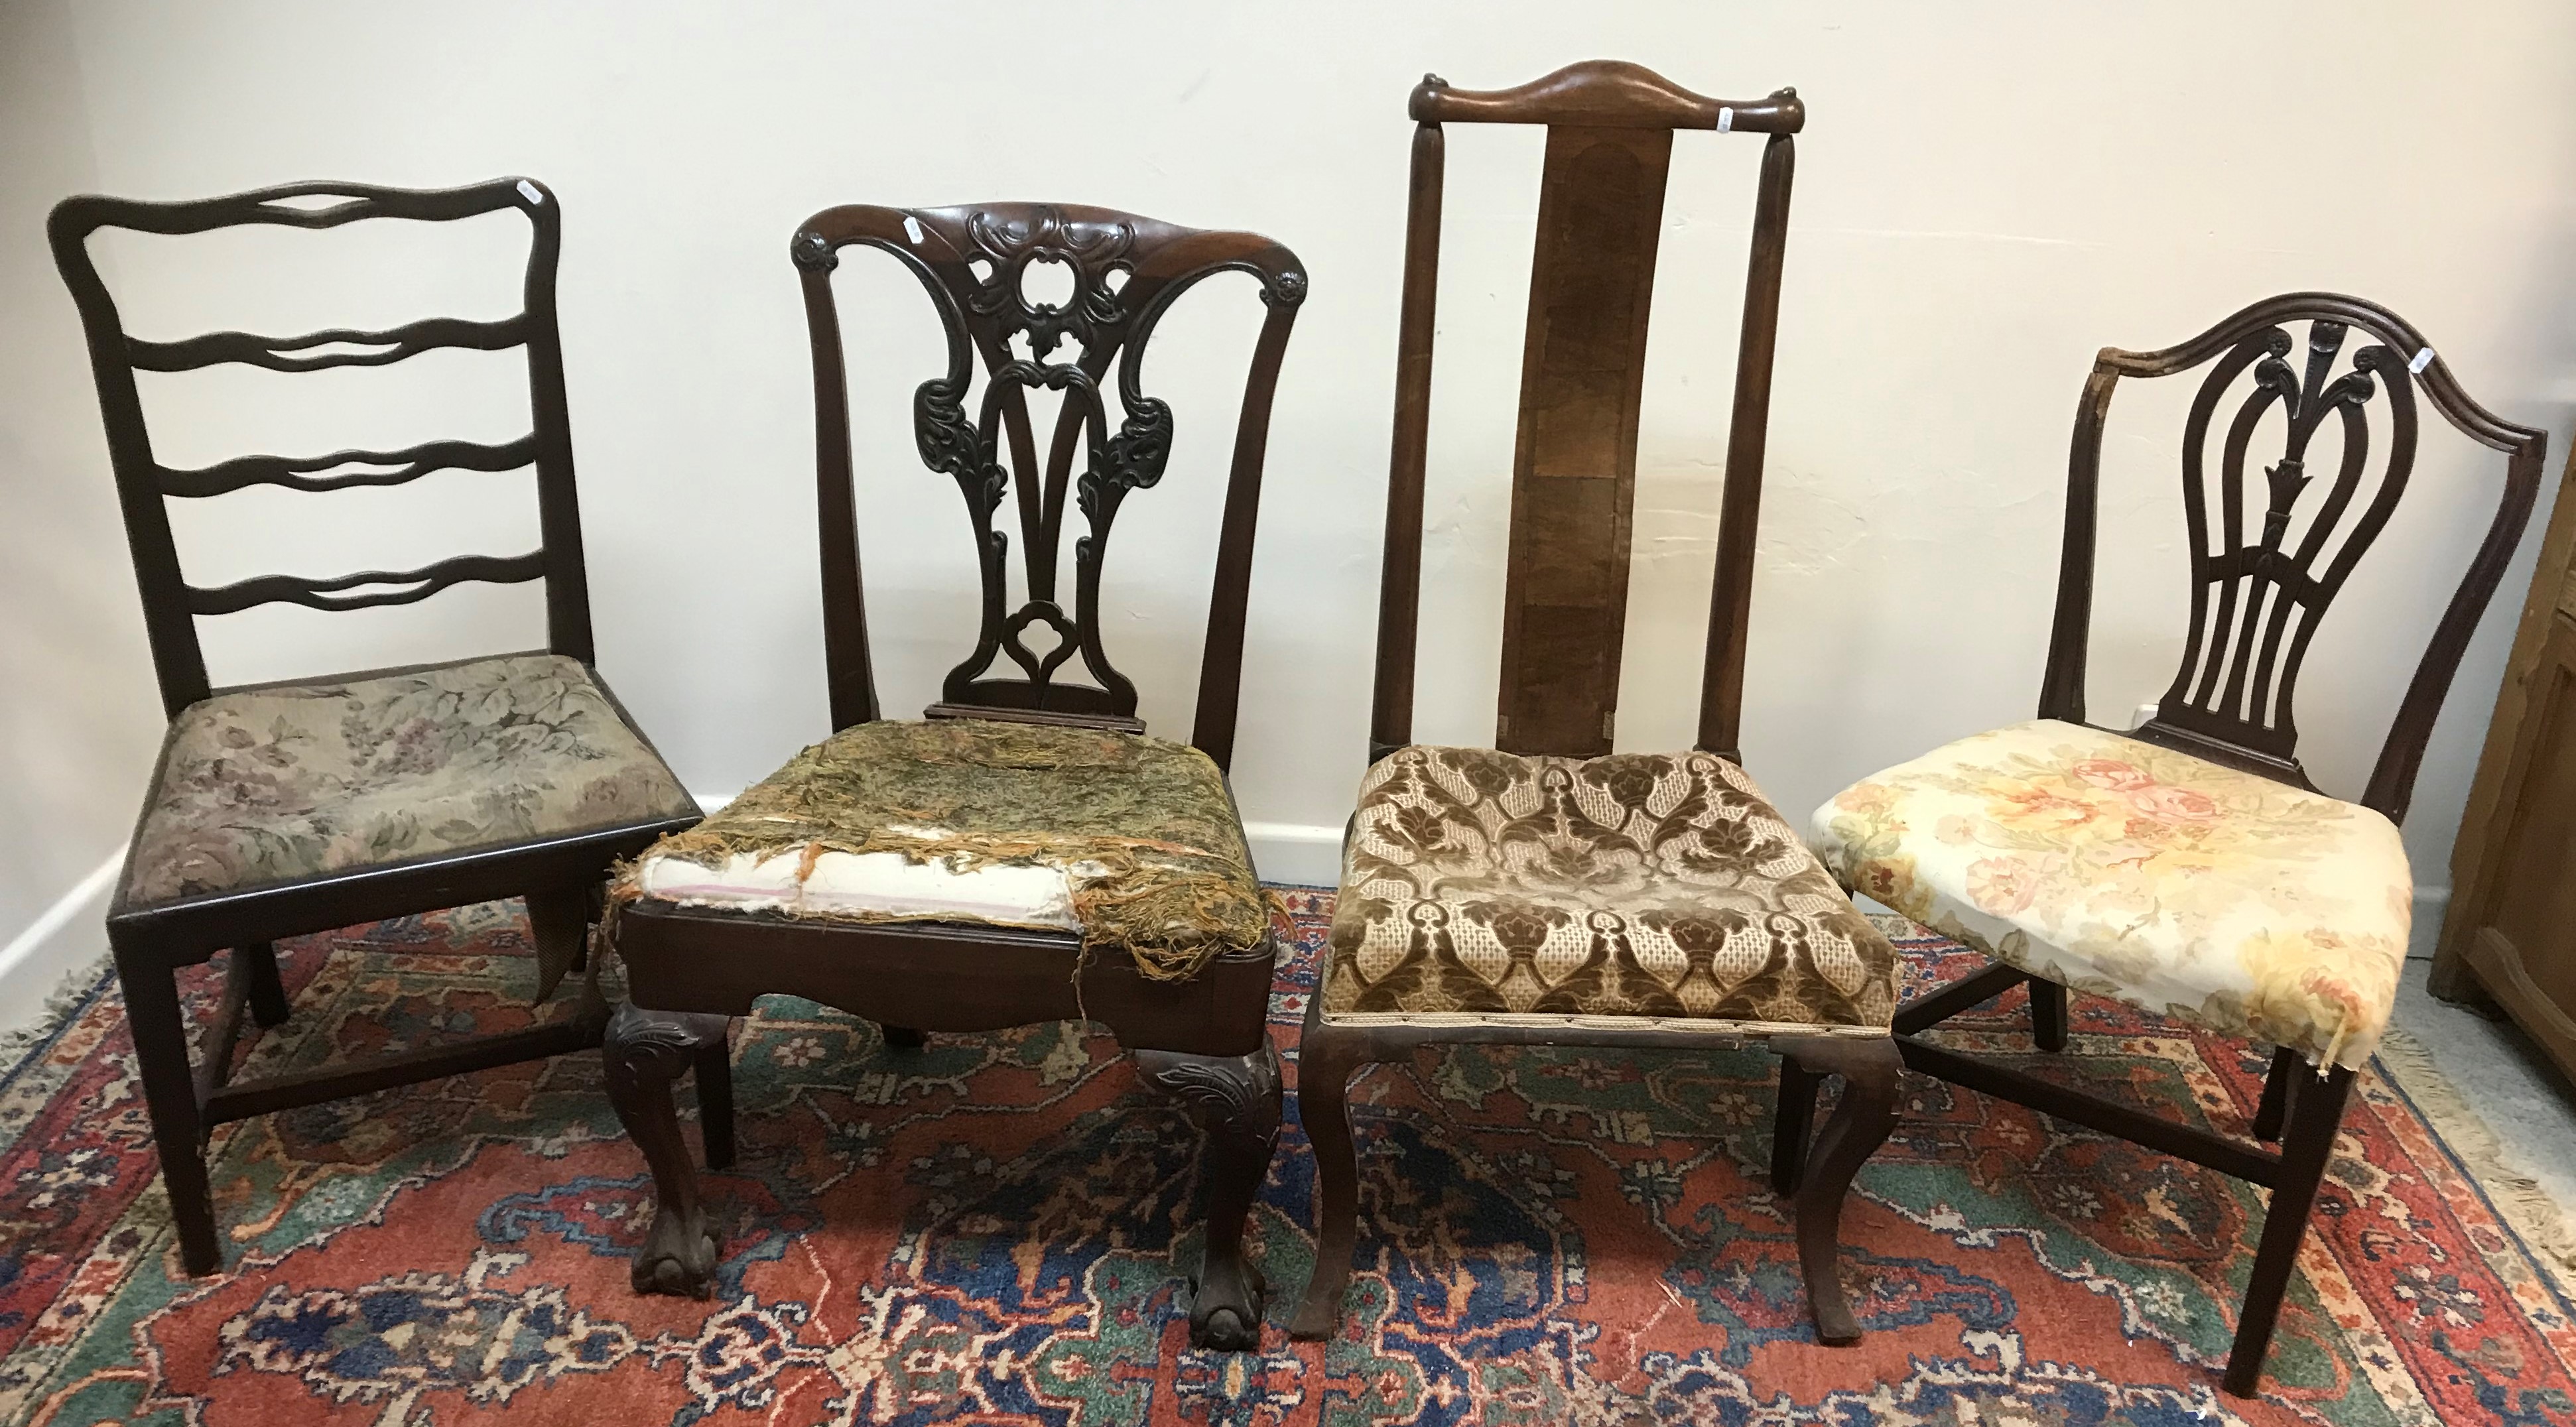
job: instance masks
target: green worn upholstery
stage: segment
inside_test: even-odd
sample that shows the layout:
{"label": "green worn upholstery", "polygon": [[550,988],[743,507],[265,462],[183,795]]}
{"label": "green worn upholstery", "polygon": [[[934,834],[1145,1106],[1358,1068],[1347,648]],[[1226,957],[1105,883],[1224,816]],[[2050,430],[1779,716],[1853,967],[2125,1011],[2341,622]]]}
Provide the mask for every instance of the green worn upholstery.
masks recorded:
{"label": "green worn upholstery", "polygon": [[1053,887],[1067,927],[1078,927],[1087,945],[1124,950],[1146,976],[1165,980],[1192,977],[1215,956],[1259,947],[1268,931],[1268,915],[1232,801],[1219,769],[1196,748],[1140,735],[999,721],[863,722],[812,746],[703,823],[659,842],[620,875],[610,895],[618,904],[642,898],[850,921],[957,921],[1048,926],[1040,908],[988,893],[993,886],[1026,888],[1033,878],[980,875],[1015,869]]}

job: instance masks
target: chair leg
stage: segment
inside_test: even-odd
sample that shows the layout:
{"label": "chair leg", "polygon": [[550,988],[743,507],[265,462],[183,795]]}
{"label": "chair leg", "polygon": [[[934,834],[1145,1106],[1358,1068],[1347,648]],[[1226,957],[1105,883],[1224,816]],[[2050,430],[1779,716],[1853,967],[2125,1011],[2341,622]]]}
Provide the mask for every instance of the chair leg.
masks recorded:
{"label": "chair leg", "polygon": [[1231,1351],[1258,1349],[1266,1286],[1259,1271],[1243,1260],[1242,1240],[1248,1216],[1271,1161],[1283,1100],[1279,1061],[1266,1039],[1257,1052],[1241,1057],[1213,1057],[1139,1048],[1132,1053],[1142,1075],[1158,1087],[1189,1105],[1206,1127],[1208,1143],[1208,1196],[1204,1262],[1196,1284],[1191,1311],[1190,1340],[1194,1347]]}
{"label": "chair leg", "polygon": [[2303,1055],[2286,1048],[2278,1048],[2274,1053],[2252,1124],[2252,1132],[2258,1140],[2269,1142],[2278,1140],[2296,1089],[2296,1078],[2309,1069]]}
{"label": "chair leg", "polygon": [[2316,1081],[2301,1087],[2288,1112],[2278,1178],[2264,1222],[2235,1340],[2223,1379],[2224,1391],[2241,1398],[2255,1395],[2280,1309],[2318,1191],[2331,1158],[2355,1072],[2337,1065]]}
{"label": "chair leg", "polygon": [[1356,1150],[1347,1111],[1347,1088],[1352,1075],[1378,1057],[1366,1033],[1326,1026],[1311,1001],[1299,1052],[1299,1115],[1315,1157],[1318,1245],[1310,1281],[1291,1325],[1291,1337],[1310,1340],[1330,1338],[1336,1330],[1352,1265],[1358,1219]]}
{"label": "chair leg", "polygon": [[1902,1057],[1894,1040],[1817,1036],[1774,1040],[1773,1049],[1808,1076],[1837,1075],[1844,1082],[1840,1099],[1818,1138],[1812,1164],[1796,1198],[1797,1236],[1801,1263],[1821,1343],[1838,1346],[1856,1343],[1862,1336],[1840,1282],[1839,1216],[1856,1172],[1887,1138],[1895,1123]]}
{"label": "chair leg", "polygon": [[192,1277],[210,1274],[222,1266],[202,1142],[204,1132],[175,974],[170,969],[128,957],[120,947],[117,959],[118,974],[144,1095],[177,1232],[183,1271]]}
{"label": "chair leg", "polygon": [[255,1024],[263,1028],[276,1027],[289,1018],[290,1010],[272,943],[260,942],[236,949],[233,954],[247,958],[248,976],[248,1006]]}
{"label": "chair leg", "polygon": [[631,1282],[636,1292],[708,1297],[712,1290],[720,1245],[707,1220],[696,1174],[680,1131],[671,1093],[672,1083],[711,1046],[723,1046],[728,1018],[720,1015],[646,1011],[629,1003],[618,1006],[606,1029],[603,1047],[608,1094],[621,1122],[643,1152],[655,1180],[656,1213],[632,1259]]}
{"label": "chair leg", "polygon": [[1819,1078],[1806,1070],[1796,1059],[1784,1056],[1780,1061],[1770,1181],[1776,1194],[1784,1197],[1796,1194],[1808,1159]]}
{"label": "chair leg", "polygon": [[2066,987],[2033,975],[2028,982],[2030,1012],[2035,1043],[2041,1051],[2055,1053],[2063,1050],[2068,1040],[2068,1004]]}
{"label": "chair leg", "polygon": [[918,1050],[926,1045],[927,1034],[920,1030],[887,1025],[880,1028],[885,1043],[890,1050]]}
{"label": "chair leg", "polygon": [[585,964],[588,935],[593,913],[588,887],[526,893],[524,900],[530,924],[531,938],[537,948],[540,978],[537,1000],[549,999],[567,974]]}
{"label": "chair leg", "polygon": [[720,1030],[712,1041],[695,1052],[693,1065],[706,1167],[711,1170],[730,1169],[736,1157],[734,1103],[729,1044],[725,1031]]}

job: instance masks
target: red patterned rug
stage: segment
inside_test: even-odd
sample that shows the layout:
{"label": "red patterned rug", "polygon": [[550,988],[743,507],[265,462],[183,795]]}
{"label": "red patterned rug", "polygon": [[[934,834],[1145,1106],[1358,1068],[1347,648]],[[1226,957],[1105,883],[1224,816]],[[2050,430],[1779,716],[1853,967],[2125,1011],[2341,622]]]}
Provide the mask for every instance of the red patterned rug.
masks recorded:
{"label": "red patterned rug", "polygon": [[[1431,1053],[1371,1072],[1359,1085],[1365,1224],[1342,1337],[1295,1345],[1279,1329],[1310,1268],[1311,1155],[1291,1122],[1251,1233],[1281,1297],[1258,1355],[1190,1351],[1182,1265],[1197,1259],[1193,1132],[1098,1039],[1057,1024],[887,1054],[873,1026],[783,998],[737,1029],[741,1166],[710,1179],[727,1252],[713,1303],[633,1296],[625,1263],[650,1201],[644,1168],[608,1110],[595,1057],[568,1057],[227,1127],[211,1154],[230,1272],[180,1280],[116,994],[100,984],[0,1072],[0,1421],[55,1424],[384,1422],[1199,1423],[2432,1423],[2576,1421],[2576,1315],[2542,1262],[2411,1095],[2444,1094],[2417,1070],[2365,1079],[2301,1264],[2261,1403],[2215,1395],[2261,1196],[2220,1176],[1921,1079],[1846,1215],[1847,1268],[1868,1340],[1849,1351],[1814,1344],[1786,1217],[1763,1182],[1775,1064],[1758,1050],[1685,1057],[1504,1050]],[[522,1020],[533,966],[512,903],[312,937],[285,950],[296,1016],[249,1052],[270,1069]],[[2238,1130],[2254,1108],[2262,1058],[2080,997],[2075,1050],[2056,1066],[2196,1122]],[[1279,1044],[1292,1047],[1331,898],[1299,892],[1273,1012]],[[1961,1044],[2028,1050],[2017,995],[1950,1033]],[[1937,938],[1905,944],[1925,975],[1957,975],[1974,958]]]}

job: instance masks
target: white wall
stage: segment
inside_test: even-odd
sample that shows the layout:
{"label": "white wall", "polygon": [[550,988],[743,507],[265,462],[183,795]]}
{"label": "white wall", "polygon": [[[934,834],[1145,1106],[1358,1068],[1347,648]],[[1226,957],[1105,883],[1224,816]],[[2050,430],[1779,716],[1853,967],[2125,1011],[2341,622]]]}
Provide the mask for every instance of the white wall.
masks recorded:
{"label": "white wall", "polygon": [[[804,324],[784,244],[800,217],[826,204],[1055,197],[1270,233],[1301,253],[1314,279],[1278,396],[1236,784],[1253,821],[1336,829],[1362,762],[1390,407],[1411,85],[1430,69],[1465,87],[1506,86],[1583,56],[1629,57],[1720,96],[1795,84],[1807,99],[1778,363],[1746,743],[1753,769],[1793,813],[1863,772],[2032,709],[2046,639],[2069,419],[2095,348],[2166,346],[2262,294],[2313,286],[2371,295],[2412,318],[2484,403],[2565,440],[2576,372],[2568,325],[2576,20],[2563,6],[1891,4],[866,6],[98,4],[18,4],[5,23],[42,43],[9,52],[11,134],[0,206],[0,275],[10,299],[0,451],[10,489],[6,791],[44,851],[0,858],[0,932],[23,923],[121,835],[149,761],[150,686],[68,303],[50,278],[35,216],[70,188],[179,198],[319,175],[436,186],[520,171],[547,179],[564,207],[563,316],[603,668],[694,788],[738,789],[824,730]],[[1539,131],[1461,128],[1452,135],[1420,736],[1489,737],[1507,474]],[[1677,143],[1641,456],[1640,543],[1621,745],[1688,741],[1756,141],[1691,134]],[[920,299],[887,266],[843,265],[866,457],[866,555],[888,707],[917,708],[964,645],[965,544],[954,490],[911,460],[902,411],[935,359]],[[1246,281],[1193,299],[1150,372],[1184,422],[1172,477],[1122,517],[1112,655],[1138,675],[1159,729],[1185,730],[1207,561],[1181,537],[1213,514],[1233,393],[1214,373],[1246,351],[1258,311]],[[2472,543],[2496,470],[2437,430],[2397,531],[2319,639],[2302,707],[2321,781],[2357,793],[2405,670]],[[2161,689],[2179,645],[2179,516],[2169,452],[2182,394],[2138,389],[2116,406],[2095,713],[2108,720]],[[486,548],[511,550],[532,509],[512,478],[453,475],[385,499],[333,496],[330,550],[305,498],[186,511],[182,534],[201,561],[330,571],[427,552],[501,507]],[[218,293],[151,243],[117,247],[111,276],[171,335],[219,312],[284,332],[355,276],[285,239],[217,259],[286,258],[288,278]],[[2439,888],[2525,563],[2471,653],[2426,766],[2409,832],[2421,882]],[[536,643],[542,624],[526,591],[481,591],[374,618],[360,640],[431,653]],[[507,388],[457,366],[404,395],[352,382],[319,393],[319,413],[373,445],[431,432],[427,395],[497,404]],[[292,381],[245,378],[151,397],[209,456],[258,431]],[[325,664],[328,622],[294,611],[209,630],[219,680]],[[465,275],[510,235],[501,227],[396,272],[392,318],[448,297],[507,305]]]}
{"label": "white wall", "polygon": [[45,248],[43,216],[60,195],[98,186],[73,16],[66,0],[0,0],[0,1030],[5,1030],[68,969],[104,950],[100,885],[72,895],[116,850],[133,822],[143,779],[162,727],[77,322]]}

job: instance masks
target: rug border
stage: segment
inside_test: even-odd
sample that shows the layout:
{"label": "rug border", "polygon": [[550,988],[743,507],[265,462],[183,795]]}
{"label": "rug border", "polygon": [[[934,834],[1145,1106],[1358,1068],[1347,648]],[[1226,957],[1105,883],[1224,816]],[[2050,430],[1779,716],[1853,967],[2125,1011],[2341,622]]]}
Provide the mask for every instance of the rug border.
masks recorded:
{"label": "rug border", "polygon": [[2557,1200],[2512,1158],[2497,1135],[2438,1066],[2428,1050],[2404,1027],[2391,1025],[2375,1052],[2382,1078],[2431,1127],[2464,1174],[2496,1211],[2500,1222],[2524,1241],[2529,1258],[2542,1269],[2561,1299],[2576,1305],[2576,1229]]}

